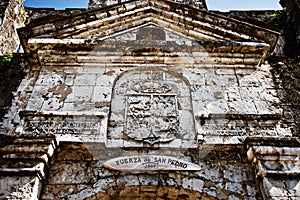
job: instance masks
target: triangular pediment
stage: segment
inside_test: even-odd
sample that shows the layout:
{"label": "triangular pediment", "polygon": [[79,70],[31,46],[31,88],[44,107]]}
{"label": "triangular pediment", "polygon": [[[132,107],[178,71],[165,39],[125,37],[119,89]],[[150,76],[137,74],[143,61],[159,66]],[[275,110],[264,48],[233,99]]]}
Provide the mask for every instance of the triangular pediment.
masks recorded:
{"label": "triangular pediment", "polygon": [[[157,41],[161,41],[161,43],[164,41],[174,42],[178,44],[179,45],[183,44],[188,45],[192,45],[192,42],[196,40],[192,37],[189,37],[179,32],[177,32],[171,29],[163,27],[154,23],[151,22],[146,24],[132,28],[132,29],[127,30],[114,34],[113,34],[105,39],[108,41],[113,41],[118,42],[126,40],[129,41],[152,41],[150,42]],[[203,41],[205,37],[206,36],[203,36]]]}
{"label": "triangular pediment", "polygon": [[31,24],[27,27],[19,31],[25,50],[30,51],[30,48],[34,49],[36,45],[51,44],[94,44],[114,38],[116,39],[125,34],[129,34],[142,28],[148,26],[154,26],[167,32],[167,34],[180,36],[180,40],[188,39],[189,41],[210,42],[225,44],[241,46],[245,44],[249,46],[254,45],[250,43],[259,44],[268,48],[273,47],[278,37],[277,33],[269,30],[211,13],[210,12],[183,5],[170,1],[160,1],[150,0],[144,1],[134,0],[86,12],[67,18],[52,21],[48,21],[40,24]]}

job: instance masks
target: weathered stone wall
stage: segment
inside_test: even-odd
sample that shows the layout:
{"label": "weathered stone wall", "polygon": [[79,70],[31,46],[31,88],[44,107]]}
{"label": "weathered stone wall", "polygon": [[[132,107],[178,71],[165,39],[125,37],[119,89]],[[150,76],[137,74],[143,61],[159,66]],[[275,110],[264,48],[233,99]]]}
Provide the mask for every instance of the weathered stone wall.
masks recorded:
{"label": "weathered stone wall", "polygon": [[[199,16],[198,23],[205,28],[204,32],[196,27],[190,17],[180,18],[188,12],[171,3],[158,1],[154,4],[162,10],[176,11],[177,17],[166,12],[156,13],[152,10],[140,11],[146,2],[121,4],[113,9],[109,7],[102,13],[95,13],[91,10],[81,15],[81,10],[64,12],[46,9],[42,10],[28,9],[30,19],[29,37],[37,37],[27,46],[32,67],[16,92],[16,105],[4,121],[1,137],[0,198],[43,199],[228,199],[297,199],[299,191],[299,141],[286,139],[296,134],[289,129],[290,124],[282,120],[282,106],[273,82],[270,65],[263,62],[270,46],[264,42],[274,42],[276,33],[263,29],[249,28],[245,23],[192,9],[192,17]],[[104,166],[104,161],[121,156],[137,156],[142,155],[166,155],[197,164],[201,171],[121,171],[111,170]],[[149,116],[149,97],[152,102],[152,130],[144,120],[141,127],[129,122],[132,118],[139,119]],[[142,134],[159,129],[162,140]],[[154,17],[156,24],[145,24],[145,16]],[[58,20],[62,16],[68,16],[73,12],[72,17]],[[234,26],[244,34],[236,34]],[[164,134],[165,130],[172,131],[173,135]],[[129,30],[121,30],[122,25]],[[51,10],[51,17],[46,16]],[[126,16],[127,11],[132,14]]]}
{"label": "weathered stone wall", "polygon": [[0,10],[0,43],[1,44],[0,49],[0,55],[3,55],[11,51],[12,52],[17,52],[15,51],[19,48],[20,42],[17,33],[17,28],[24,26],[25,18],[26,20],[26,14],[23,5],[22,5],[24,0],[3,0],[5,1],[1,1]]}
{"label": "weathered stone wall", "polygon": [[247,148],[247,155],[250,162],[251,160],[255,167],[256,177],[259,182],[260,188],[262,192],[264,199],[299,199],[300,197],[299,191],[300,187],[299,182],[299,166],[300,162],[298,157],[300,148],[299,147],[300,144],[298,138],[269,138],[248,138],[245,144]]}
{"label": "weathered stone wall", "polygon": [[1,23],[2,25],[2,20],[4,16],[6,8],[7,8],[9,1],[7,0],[3,0],[2,2],[1,0],[0,7],[0,11]]}
{"label": "weathered stone wall", "polygon": [[41,136],[37,135],[16,135],[14,136],[1,133],[0,136],[0,157],[1,155],[0,164],[0,199],[39,199],[40,193],[42,186],[42,182],[45,178],[45,172],[56,147],[56,142],[53,136],[49,135],[45,135]]}
{"label": "weathered stone wall", "polygon": [[37,8],[25,7],[26,13],[26,14],[28,17],[26,21],[26,25],[28,25],[31,23],[36,23],[50,20],[54,20],[59,18],[66,17],[80,13],[86,10],[87,9],[81,8],[83,9],[73,9],[57,10],[53,8]]}
{"label": "weathered stone wall", "polygon": [[282,0],[280,2],[284,9],[283,11],[240,11],[220,12],[216,11],[216,13],[222,14],[234,18],[252,23],[260,26],[277,30],[282,33],[273,52],[273,56],[268,60],[272,64],[274,79],[280,99],[281,99],[283,107],[283,115],[284,119],[289,126],[294,129],[294,136],[299,136],[299,121],[300,117],[299,104],[300,94],[298,89],[299,87],[299,59],[291,59],[299,54],[299,43],[296,39],[300,36],[299,31],[299,1]]}
{"label": "weathered stone wall", "polygon": [[280,32],[281,34],[273,51],[271,54],[275,56],[282,56],[285,54],[284,50],[287,45],[285,43],[285,39],[284,28],[286,25],[286,15],[285,11],[281,10],[270,10],[248,11],[242,11],[234,10],[229,12],[211,11],[212,12],[227,16],[227,17],[232,18],[243,21],[262,27]]}
{"label": "weathered stone wall", "polygon": [[274,19],[274,13],[278,12],[279,11],[269,10],[262,10],[252,11],[254,10],[248,11],[249,10],[245,11],[234,10],[226,12],[215,11],[211,11],[222,15],[224,15],[230,18],[234,18],[243,21],[263,27],[273,30],[282,31],[282,27],[278,20]]}
{"label": "weathered stone wall", "polygon": [[299,74],[300,61],[298,57],[300,53],[299,49],[300,45],[299,39],[300,35],[299,22],[300,5],[300,1],[297,0],[293,1],[285,0],[281,0],[280,3],[284,8],[284,12],[280,13],[278,16],[281,22],[282,33],[282,37],[285,42],[282,53],[278,55],[271,58],[270,62],[273,68],[274,81],[278,88],[278,93],[282,103],[284,110],[283,115],[288,125],[294,129],[294,135],[298,137],[300,132],[300,126],[299,122],[300,118],[300,102],[299,79],[300,79]]}
{"label": "weathered stone wall", "polygon": [[[0,57],[0,61],[2,58],[2,62],[0,66],[0,78],[1,76],[0,85],[0,92],[1,96],[0,101],[0,121],[2,122],[6,120],[7,119],[11,121],[14,117],[7,113],[14,100],[13,96],[18,94],[14,93],[19,85],[21,81],[24,77],[24,73],[25,59],[23,54],[11,54],[14,56],[10,59],[6,58],[7,59],[3,59],[3,57]],[[0,128],[0,132],[4,132],[4,128],[3,123],[1,123]],[[15,115],[17,111],[15,111],[10,113]],[[11,109],[13,109],[12,106]],[[4,115],[7,114],[7,116]]]}
{"label": "weathered stone wall", "polygon": [[[150,172],[146,173],[138,172],[134,170],[122,173],[104,168],[103,163],[107,160],[122,155],[137,155],[135,150],[108,149],[103,146],[88,144],[71,144],[63,143],[60,147],[49,171],[49,178],[42,193],[41,199],[137,199],[198,199],[202,198],[207,199],[230,199],[228,200],[241,199],[257,200],[262,199],[262,197],[255,181],[255,175],[251,165],[243,155],[240,146],[235,149],[227,150],[222,148],[210,149],[201,149],[199,154],[186,151],[182,157],[185,160],[194,160],[201,167],[201,171],[193,172],[167,171]],[[163,155],[172,155],[181,150],[162,149],[158,151]],[[143,149],[150,154],[154,153],[157,154],[157,150],[149,150]]]}
{"label": "weathered stone wall", "polygon": [[0,198],[3,199],[38,199],[39,193],[38,191],[41,186],[37,177],[31,176],[22,176],[17,175],[13,176],[0,176],[1,191]]}
{"label": "weathered stone wall", "polygon": [[[125,99],[126,93],[120,91],[129,91],[131,86],[125,82],[135,83],[126,80],[142,81],[150,79],[148,73],[157,74],[157,78],[162,77],[171,77],[164,80],[170,83],[179,83],[187,88],[184,94],[175,89],[181,110],[177,111],[181,115],[188,111],[186,119],[191,119],[194,115],[197,119],[196,129],[199,133],[199,137],[211,143],[222,142],[223,136],[229,144],[239,138],[242,142],[244,137],[258,134],[275,136],[282,135],[289,135],[289,132],[283,132],[274,124],[278,123],[281,110],[277,104],[278,98],[275,93],[264,88],[274,88],[269,65],[261,65],[256,71],[255,66],[259,61],[259,54],[247,54],[247,46],[244,53],[231,54],[219,52],[210,53],[205,52],[205,48],[198,43],[187,38],[181,37],[169,31],[152,27],[147,27],[114,37],[96,46],[88,52],[81,52],[76,49],[68,50],[68,55],[61,55],[61,47],[57,53],[54,49],[50,55],[48,50],[40,50],[41,55],[40,60],[43,67],[32,90],[31,97],[27,99],[25,110],[33,112],[48,113],[88,112],[93,113],[102,112],[106,115],[112,114],[110,118],[112,126],[108,138],[114,139],[113,145],[123,147],[122,131],[126,114],[125,107]],[[152,38],[159,36],[151,34],[144,38],[137,36],[145,30],[155,30],[165,34],[165,38],[158,41]],[[130,77],[118,83],[126,74],[126,71],[133,74],[139,74]],[[240,115],[239,119],[226,118],[226,115]],[[252,132],[247,131],[244,120],[248,120],[247,126],[253,128]],[[255,118],[251,121],[241,116],[251,115]],[[144,49],[145,43],[152,45],[152,49]],[[176,140],[179,146],[184,145],[181,140]],[[233,127],[238,128],[240,131],[230,131]],[[217,115],[216,119],[210,119],[213,115]],[[140,69],[137,65],[142,65],[144,69]],[[173,52],[166,54],[162,51],[168,51]],[[61,68],[62,63],[68,68]],[[255,119],[256,115],[263,119]],[[127,49],[131,51],[124,54]],[[180,69],[175,65],[181,65]],[[260,127],[263,131],[259,132]]]}
{"label": "weathered stone wall", "polygon": [[278,93],[283,106],[283,115],[284,119],[289,126],[294,129],[294,136],[299,136],[300,132],[300,122],[299,124],[300,116],[300,100],[299,81],[300,77],[299,76],[299,59],[291,59],[279,57],[274,57],[272,60],[272,64],[274,77],[274,81],[278,88]]}
{"label": "weathered stone wall", "polygon": [[[41,70],[34,82],[30,96],[27,100],[25,110],[28,114],[23,131],[30,133],[37,130],[41,133],[46,130],[55,133],[60,141],[60,149],[50,168],[48,181],[41,195],[42,199],[61,198],[78,199],[121,198],[176,199],[180,198],[191,199],[203,197],[210,199],[242,199],[246,196],[250,199],[262,199],[251,163],[247,163],[245,154],[241,146],[247,136],[278,136],[291,135],[279,126],[280,109],[276,92],[272,92],[273,85],[269,64],[257,66],[263,54],[260,47],[244,46],[242,52],[239,46],[223,46],[219,48],[218,43],[209,47],[182,35],[175,31],[150,25],[131,30],[113,37],[109,37],[92,48],[85,44],[78,49],[74,46],[45,47],[38,50],[41,66]],[[161,107],[157,108],[157,113],[163,113],[163,106],[169,104],[174,108],[173,96],[177,95],[178,116],[184,119],[180,121],[180,129],[173,141],[150,143],[143,142],[147,137],[139,138],[143,131],[125,136],[124,132],[130,128],[131,124],[126,124],[126,108],[131,103],[127,97],[134,94],[138,102],[143,102],[149,89],[163,100],[163,95],[169,97],[166,102],[161,101]],[[175,172],[166,171],[143,173],[134,170],[126,173],[113,171],[103,167],[103,163],[109,159],[120,156],[139,155],[139,153],[149,155],[154,154],[169,155],[198,164],[204,170],[197,172]],[[95,39],[101,37],[103,32],[91,28],[86,32],[81,32],[77,35],[70,33],[68,37]],[[103,117],[109,120],[108,124],[100,122],[101,126],[89,125],[96,117],[97,113],[102,113]],[[105,23],[102,30],[110,32],[114,27],[114,23]],[[151,90],[142,82],[146,80],[157,83]],[[195,130],[189,130],[194,119],[193,113],[196,118]],[[84,142],[80,145],[63,143],[64,142]],[[221,144],[227,146],[220,150],[214,147]],[[76,119],[76,115],[89,115],[89,116]],[[147,103],[137,110],[147,109]],[[209,146],[202,149],[201,142]],[[227,114],[238,118],[226,118]],[[108,129],[107,134],[100,131]],[[173,91],[172,95],[168,94],[169,90]],[[143,17],[137,14],[138,20]],[[70,123],[77,128],[69,127]],[[41,116],[31,114],[36,112]],[[80,123],[86,127],[79,127]],[[89,142],[96,142],[95,146]],[[133,129],[138,128],[132,124]],[[33,124],[39,124],[38,128]]]}

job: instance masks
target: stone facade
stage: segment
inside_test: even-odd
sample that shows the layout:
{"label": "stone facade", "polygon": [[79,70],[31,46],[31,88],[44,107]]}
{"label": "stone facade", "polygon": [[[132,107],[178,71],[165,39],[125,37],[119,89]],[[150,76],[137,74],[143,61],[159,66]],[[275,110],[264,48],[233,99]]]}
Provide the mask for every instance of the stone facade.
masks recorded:
{"label": "stone facade", "polygon": [[[207,11],[204,1],[196,1],[188,6],[179,1],[133,0],[128,1],[90,1],[89,11],[75,11],[71,16],[61,17],[60,12],[52,11],[56,17],[31,20],[29,25],[18,30],[28,63],[28,73],[19,86],[11,114],[2,124],[1,144],[1,188],[0,198],[5,199],[216,199],[299,199],[299,144],[295,131],[283,118],[283,108],[267,59],[275,49],[280,33]],[[134,166],[131,170],[123,170],[122,164]],[[198,166],[190,170],[184,170],[188,165]],[[114,169],[106,164],[114,162]],[[166,165],[167,169],[159,168]]]}

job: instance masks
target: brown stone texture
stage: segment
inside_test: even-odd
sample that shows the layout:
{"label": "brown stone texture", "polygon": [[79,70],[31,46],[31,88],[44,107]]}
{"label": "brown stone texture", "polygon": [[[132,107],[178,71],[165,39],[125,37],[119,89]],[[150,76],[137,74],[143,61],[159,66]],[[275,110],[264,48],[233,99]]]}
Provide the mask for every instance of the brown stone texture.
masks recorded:
{"label": "brown stone texture", "polygon": [[[13,109],[14,108],[10,108],[13,103],[14,99],[14,94],[18,95],[15,93],[21,81],[24,77],[24,73],[25,74],[23,70],[26,62],[23,54],[13,54],[13,58],[5,63],[4,61],[0,68],[0,77],[2,77],[0,81],[0,92],[1,96],[0,101],[0,121],[5,121],[6,119],[10,120],[11,116],[8,112],[9,109]],[[0,125],[0,130],[5,128],[4,127]],[[1,59],[3,59],[3,57],[0,58]]]}
{"label": "brown stone texture", "polygon": [[[52,161],[52,165],[49,172],[49,178],[42,193],[41,199],[62,199],[66,198],[73,199],[97,199],[101,198],[106,199],[112,198],[117,199],[128,199],[132,198],[137,199],[232,199],[242,199],[246,197],[250,199],[261,199],[261,195],[254,179],[255,175],[250,164],[248,164],[246,158],[241,158],[241,148],[233,148],[225,153],[222,148],[212,150],[207,154],[204,153],[205,149],[198,151],[203,154],[201,159],[197,158],[197,163],[203,170],[195,172],[164,171],[144,173],[138,172],[133,172],[121,173],[117,171],[112,171],[104,168],[102,163],[107,159],[106,156],[100,154],[95,151],[103,151],[101,147],[96,150],[94,146],[89,146],[89,144],[73,145],[65,143],[61,145],[56,158]],[[126,155],[134,153],[136,150],[127,150],[122,153],[122,150],[117,153]],[[106,154],[111,154],[114,150],[105,149]],[[166,150],[161,149],[160,154]],[[96,153],[99,156],[95,157]]]}
{"label": "brown stone texture", "polygon": [[39,194],[37,189],[41,188],[41,184],[37,177],[31,176],[0,176],[1,189],[0,198],[3,199],[38,199]]}
{"label": "brown stone texture", "polygon": [[46,20],[51,20],[58,19],[63,17],[67,17],[71,15],[77,14],[81,12],[85,11],[87,10],[83,8],[81,9],[73,9],[57,10],[53,8],[39,8],[25,7],[26,15],[27,13],[28,17],[26,20],[26,25],[30,25],[31,23],[35,23],[42,22]]}
{"label": "brown stone texture", "polygon": [[42,181],[45,177],[45,173],[47,166],[54,152],[56,145],[53,136],[49,135],[48,136],[18,135],[13,136],[1,134],[0,153],[1,157],[0,162],[1,167],[0,168],[0,199],[38,199],[40,195],[40,191],[42,187]]}
{"label": "brown stone texture", "polygon": [[[286,105],[282,104],[283,95],[294,95],[288,89],[297,87],[297,79],[286,78],[285,82],[273,81],[271,65],[267,61],[268,56],[282,53],[280,34],[272,29],[272,23],[263,24],[270,19],[270,15],[263,12],[237,12],[221,13],[207,11],[205,1],[132,0],[128,1],[90,1],[88,10],[75,9],[63,11],[27,8],[29,18],[26,27],[17,30],[27,58],[28,66],[24,68],[27,73],[15,94],[13,104],[1,123],[0,158],[0,198],[5,199],[212,199],[299,199],[299,144],[295,122],[296,118],[287,118]],[[105,161],[126,156],[145,158],[148,154],[154,157],[166,156],[197,165],[202,169],[193,171],[165,170],[142,171],[138,169],[124,171],[117,167],[113,170],[104,166]],[[282,64],[278,72],[278,76],[287,75]],[[9,7],[6,2],[0,8]]]}
{"label": "brown stone texture", "polygon": [[20,42],[20,41],[17,34],[17,28],[24,26],[26,15],[24,8],[22,4],[24,0],[3,0],[0,4],[0,44],[1,42],[0,51],[0,55],[3,55],[8,53],[9,52],[17,52],[15,51],[19,48]]}

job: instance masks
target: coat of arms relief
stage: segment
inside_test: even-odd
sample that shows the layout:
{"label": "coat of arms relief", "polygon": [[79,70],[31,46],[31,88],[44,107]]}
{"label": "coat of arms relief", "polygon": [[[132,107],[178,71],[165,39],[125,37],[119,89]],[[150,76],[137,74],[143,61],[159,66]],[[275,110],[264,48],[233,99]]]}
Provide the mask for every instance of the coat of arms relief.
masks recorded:
{"label": "coat of arms relief", "polygon": [[134,70],[126,72],[116,81],[113,93],[110,121],[114,123],[114,127],[110,127],[108,135],[108,140],[112,141],[119,141],[124,139],[127,141],[134,141],[142,144],[146,143],[151,145],[176,141],[176,144],[180,145],[183,143],[194,142],[196,133],[194,125],[194,121],[190,90],[189,84],[179,73],[167,70],[155,69],[154,68],[137,71]]}
{"label": "coat of arms relief", "polygon": [[145,81],[139,81],[132,84],[130,88],[133,92],[133,93],[127,95],[126,127],[125,132],[129,137],[134,139],[140,141],[146,142],[152,145],[159,142],[167,142],[173,140],[178,131],[179,126],[178,115],[178,111],[177,96],[172,90],[172,86],[166,83],[160,82],[156,80],[147,80]]}

